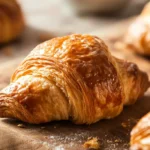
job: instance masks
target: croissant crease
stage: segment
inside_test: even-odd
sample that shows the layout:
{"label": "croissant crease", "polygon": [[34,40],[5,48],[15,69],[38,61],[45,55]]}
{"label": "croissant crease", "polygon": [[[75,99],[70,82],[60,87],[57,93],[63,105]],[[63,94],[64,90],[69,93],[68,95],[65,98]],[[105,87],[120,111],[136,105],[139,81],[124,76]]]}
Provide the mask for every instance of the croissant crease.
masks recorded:
{"label": "croissant crease", "polygon": [[122,49],[123,46],[125,48],[123,49],[128,49],[134,52],[144,55],[150,56],[150,1],[145,7],[141,14],[129,27],[126,35],[124,36],[123,41],[119,42],[117,42],[116,47],[120,49]]}
{"label": "croissant crease", "polygon": [[130,150],[150,150],[150,112],[144,116],[133,129],[131,133],[131,146]]}
{"label": "croissant crease", "polygon": [[21,9],[19,5],[16,1],[17,0],[0,0],[0,44],[6,43],[15,39],[20,35],[24,27],[24,21]]}
{"label": "croissant crease", "polygon": [[128,105],[134,103],[138,98],[142,96],[149,86],[149,83],[147,74],[139,70],[135,64],[118,59],[112,56],[108,50],[108,48],[102,40],[95,36],[87,35],[74,34],[68,36],[60,37],[47,41],[37,46],[25,59],[16,70],[12,76],[10,85],[9,85],[0,92],[0,117],[7,117],[20,119],[25,122],[37,124],[47,122],[54,120],[71,120],[77,124],[90,124],[98,121],[104,118],[112,118],[120,114],[123,108],[123,105]]}

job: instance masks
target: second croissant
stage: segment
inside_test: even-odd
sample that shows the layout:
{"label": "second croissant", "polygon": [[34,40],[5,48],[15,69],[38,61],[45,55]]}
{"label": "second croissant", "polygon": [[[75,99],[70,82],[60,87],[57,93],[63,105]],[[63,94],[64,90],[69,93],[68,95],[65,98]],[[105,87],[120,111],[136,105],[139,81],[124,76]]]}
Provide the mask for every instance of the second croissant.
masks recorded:
{"label": "second croissant", "polygon": [[22,11],[20,6],[16,0],[0,0],[0,44],[3,44],[11,41],[17,39],[15,38],[19,37],[22,32],[24,28],[24,19]]}
{"label": "second croissant", "polygon": [[139,70],[135,64],[115,58],[109,52],[108,48],[102,40],[95,36],[87,35],[74,34],[72,35],[56,38],[38,45],[24,60],[16,70],[12,76],[10,84],[0,92],[0,117],[16,118],[25,122],[37,124],[57,120],[71,120],[77,124],[89,124],[94,123],[104,118],[108,119],[116,116],[120,114],[124,105],[133,104],[138,98],[142,96],[149,86],[149,83],[147,74]]}
{"label": "second croissant", "polygon": [[150,1],[144,8],[142,12],[129,27],[127,32],[123,38],[123,40],[116,43],[116,48],[121,50],[126,49],[127,49],[142,55],[150,56]]}

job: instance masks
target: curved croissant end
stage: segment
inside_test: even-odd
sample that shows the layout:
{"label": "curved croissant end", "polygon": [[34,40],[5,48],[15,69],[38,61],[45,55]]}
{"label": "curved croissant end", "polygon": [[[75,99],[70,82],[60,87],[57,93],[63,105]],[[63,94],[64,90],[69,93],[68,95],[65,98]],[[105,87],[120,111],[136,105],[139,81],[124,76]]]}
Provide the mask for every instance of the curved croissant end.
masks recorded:
{"label": "curved croissant end", "polygon": [[130,150],[149,150],[150,148],[150,112],[144,116],[133,129],[131,133],[131,146]]}
{"label": "curved croissant end", "polygon": [[8,42],[15,39],[19,36],[22,31],[24,27],[24,21],[21,9],[16,0],[0,0],[0,44]]}
{"label": "curved croissant end", "polygon": [[104,118],[112,118],[118,115],[122,111],[123,105],[133,104],[140,96],[142,96],[149,86],[149,83],[147,74],[140,71],[136,65],[113,57],[108,50],[108,48],[101,39],[90,35],[73,34],[68,36],[56,38],[39,45],[29,54],[16,70],[12,76],[11,83],[1,91],[0,98],[0,117],[10,117],[19,119],[26,122],[38,124],[39,123],[48,122],[54,120],[65,120],[69,119],[78,124],[84,124],[82,123],[90,124],[98,121]]}
{"label": "curved croissant end", "polygon": [[144,8],[141,14],[141,16],[149,16],[150,18],[150,2],[148,2]]}
{"label": "curved croissant end", "polygon": [[[26,121],[30,119],[30,115],[28,113],[24,108],[25,107],[21,107],[23,106],[21,105],[14,99],[8,95],[1,93],[0,94],[0,113],[1,117],[5,117],[6,116],[10,118],[23,118],[24,121]],[[25,117],[28,116],[28,118]]]}
{"label": "curved croissant end", "polygon": [[122,42],[118,44],[118,41],[116,44],[116,48],[123,49],[128,49],[137,53],[144,55],[150,56],[150,24],[150,1],[145,7],[142,12],[140,16],[129,26],[127,33],[124,37],[123,41]]}

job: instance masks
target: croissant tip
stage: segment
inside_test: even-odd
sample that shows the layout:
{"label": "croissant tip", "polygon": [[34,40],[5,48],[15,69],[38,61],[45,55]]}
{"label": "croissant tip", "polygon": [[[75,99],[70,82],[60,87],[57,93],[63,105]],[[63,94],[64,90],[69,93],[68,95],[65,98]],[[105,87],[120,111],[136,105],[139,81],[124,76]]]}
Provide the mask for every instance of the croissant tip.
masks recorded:
{"label": "croissant tip", "polygon": [[1,118],[6,117],[8,116],[6,114],[7,106],[4,101],[0,100],[0,116]]}
{"label": "croissant tip", "polygon": [[2,118],[6,117],[10,117],[14,114],[11,114],[11,110],[10,107],[12,103],[11,104],[12,98],[5,94],[1,93],[0,94],[0,117]]}

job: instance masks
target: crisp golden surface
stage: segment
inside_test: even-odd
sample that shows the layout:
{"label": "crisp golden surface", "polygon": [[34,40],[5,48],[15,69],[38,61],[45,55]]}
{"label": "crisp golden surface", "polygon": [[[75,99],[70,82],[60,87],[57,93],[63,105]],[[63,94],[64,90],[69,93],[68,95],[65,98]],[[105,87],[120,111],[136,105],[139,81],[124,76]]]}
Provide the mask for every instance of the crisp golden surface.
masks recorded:
{"label": "crisp golden surface", "polygon": [[108,48],[101,39],[90,35],[85,35],[76,34],[57,38],[45,42],[36,47],[25,59],[16,70],[12,76],[11,83],[1,91],[0,98],[0,117],[8,117],[17,118],[23,121],[31,123],[39,123],[48,122],[54,120],[71,120],[75,123],[80,124],[84,123],[89,124],[96,122],[104,118],[112,118],[120,114],[123,108],[123,105],[134,103],[140,96],[142,96],[149,86],[148,77],[146,73],[141,72],[135,64],[114,58],[108,50]]}
{"label": "crisp golden surface", "polygon": [[8,42],[12,40],[13,40],[19,36],[22,31],[24,26],[24,22],[22,14],[20,7],[16,1],[17,0],[0,0],[0,44]]}
{"label": "crisp golden surface", "polygon": [[[140,54],[145,55],[146,55],[150,56],[150,1],[145,7],[143,10],[143,11],[140,16],[136,18],[136,19],[129,27],[127,33],[124,38],[121,44],[119,44],[119,47],[121,50],[123,45],[124,48],[127,49],[128,49]],[[121,48],[120,45],[122,45]],[[118,44],[116,44],[117,45],[118,47]]]}
{"label": "crisp golden surface", "polygon": [[131,150],[150,150],[150,112],[144,116],[137,124],[133,129],[131,133]]}

